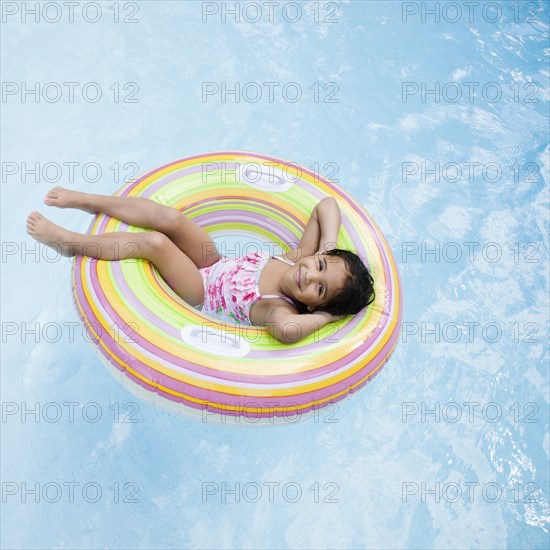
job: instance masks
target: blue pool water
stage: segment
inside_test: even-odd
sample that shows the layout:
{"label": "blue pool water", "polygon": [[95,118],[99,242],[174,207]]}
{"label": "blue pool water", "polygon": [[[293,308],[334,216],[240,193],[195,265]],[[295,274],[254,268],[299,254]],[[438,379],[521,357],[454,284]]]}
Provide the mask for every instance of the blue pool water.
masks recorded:
{"label": "blue pool water", "polygon": [[[548,544],[549,478],[548,387],[548,115],[549,85],[548,2],[491,2],[484,9],[459,2],[281,2],[270,12],[266,3],[161,2],[79,3],[72,12],[60,2],[24,2],[2,3],[2,362],[2,548],[381,548],[546,548]],[[377,220],[399,262],[405,302],[402,336],[393,356],[376,380],[353,398],[307,422],[274,428],[246,429],[178,417],[137,399],[110,376],[81,331],[70,293],[70,261],[35,246],[25,230],[25,217],[34,208],[73,230],[85,231],[91,217],[81,211],[49,210],[41,200],[53,184],[111,195],[129,177],[176,159],[215,150],[246,150],[277,156],[320,170],[356,197]]]}

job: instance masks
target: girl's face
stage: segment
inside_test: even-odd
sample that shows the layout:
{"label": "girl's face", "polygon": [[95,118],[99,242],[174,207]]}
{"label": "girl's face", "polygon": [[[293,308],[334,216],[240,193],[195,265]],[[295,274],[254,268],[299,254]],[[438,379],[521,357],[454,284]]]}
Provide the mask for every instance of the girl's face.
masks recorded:
{"label": "girl's face", "polygon": [[312,312],[318,309],[322,309],[323,305],[329,302],[339,290],[343,288],[346,283],[347,275],[344,262],[341,258],[324,255],[320,253],[302,258],[289,270],[289,287],[295,299],[308,306],[308,310]]}

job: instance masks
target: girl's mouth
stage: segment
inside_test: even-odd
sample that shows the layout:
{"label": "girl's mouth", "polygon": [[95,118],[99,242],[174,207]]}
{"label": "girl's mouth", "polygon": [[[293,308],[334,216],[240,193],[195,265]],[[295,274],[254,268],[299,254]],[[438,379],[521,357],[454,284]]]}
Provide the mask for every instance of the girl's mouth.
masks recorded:
{"label": "girl's mouth", "polygon": [[301,291],[301,281],[300,268],[299,268],[296,274],[296,282],[298,286],[300,289]]}

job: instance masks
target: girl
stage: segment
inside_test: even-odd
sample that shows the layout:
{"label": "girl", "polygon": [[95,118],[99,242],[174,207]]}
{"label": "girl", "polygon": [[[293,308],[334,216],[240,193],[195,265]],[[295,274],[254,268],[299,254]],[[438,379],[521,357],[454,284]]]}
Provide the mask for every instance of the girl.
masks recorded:
{"label": "girl", "polygon": [[34,210],[27,218],[27,232],[38,241],[54,248],[66,256],[81,254],[103,260],[119,260],[129,258],[141,258],[150,261],[170,287],[183,299],[194,307],[203,307],[202,312],[228,322],[264,326],[275,339],[286,344],[295,343],[328,323],[342,319],[348,314],[355,314],[374,300],[373,279],[360,258],[352,252],[335,248],[342,216],[336,200],[330,197],[319,202],[314,209],[298,246],[282,256],[271,256],[262,252],[231,259],[221,256],[209,234],[177,209],[159,204],[149,199],[132,197],[119,197],[91,194],[55,187],[46,194],[44,202],[49,206],[78,208],[93,214],[104,213],[132,225],[153,230],[138,233],[116,232],[99,235],[84,235],[59,227]]}

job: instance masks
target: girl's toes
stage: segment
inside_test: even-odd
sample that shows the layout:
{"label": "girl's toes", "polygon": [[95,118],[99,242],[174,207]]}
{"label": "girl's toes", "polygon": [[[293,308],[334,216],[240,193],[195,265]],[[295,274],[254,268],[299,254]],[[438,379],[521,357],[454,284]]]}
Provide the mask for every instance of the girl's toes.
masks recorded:
{"label": "girl's toes", "polygon": [[39,222],[38,221],[42,219],[42,216],[37,211],[33,211],[29,215],[27,219],[27,225],[35,226],[34,225]]}
{"label": "girl's toes", "polygon": [[50,189],[46,195],[44,201],[48,204],[55,202],[55,199],[59,198],[58,197],[58,187],[53,187],[55,188]]}
{"label": "girl's toes", "polygon": [[62,187],[58,186],[51,189],[46,195],[43,202],[49,206],[64,207],[68,206],[66,189]]}

